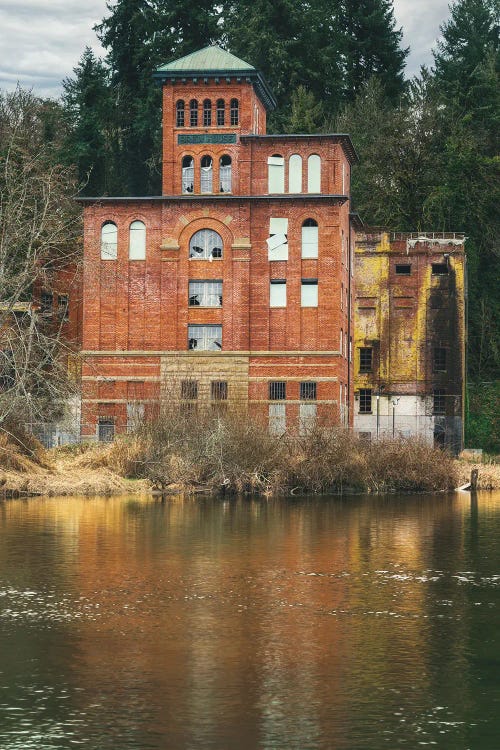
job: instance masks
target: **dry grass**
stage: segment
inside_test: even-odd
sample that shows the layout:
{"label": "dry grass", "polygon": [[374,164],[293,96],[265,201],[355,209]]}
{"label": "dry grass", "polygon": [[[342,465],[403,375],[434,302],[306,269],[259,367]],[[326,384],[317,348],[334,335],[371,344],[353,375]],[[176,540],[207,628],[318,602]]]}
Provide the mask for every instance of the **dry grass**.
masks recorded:
{"label": "dry grass", "polygon": [[478,469],[478,479],[477,490],[500,490],[500,464],[494,460],[490,462],[473,463],[462,459],[455,462],[458,474],[458,487],[470,481],[472,469]]}
{"label": "dry grass", "polygon": [[171,485],[186,491],[204,490],[219,493],[247,493],[267,495],[353,491],[376,492],[433,492],[453,490],[458,484],[459,479],[456,464],[449,455],[415,440],[390,440],[369,444],[359,441],[353,433],[343,429],[318,426],[304,437],[288,434],[278,437],[271,436],[260,424],[241,418],[221,418],[187,419],[174,414],[163,414],[161,419],[145,424],[133,435],[121,437],[112,445],[91,448],[76,460],[79,465],[94,469],[107,468],[122,476],[148,479],[155,487],[163,490]]}

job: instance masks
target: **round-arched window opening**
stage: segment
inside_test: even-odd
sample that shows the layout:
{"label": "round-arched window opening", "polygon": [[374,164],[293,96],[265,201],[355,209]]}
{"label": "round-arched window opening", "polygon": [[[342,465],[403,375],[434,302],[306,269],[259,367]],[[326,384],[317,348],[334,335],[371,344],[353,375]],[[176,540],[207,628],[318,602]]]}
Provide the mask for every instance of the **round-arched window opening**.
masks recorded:
{"label": "round-arched window opening", "polygon": [[228,193],[232,192],[232,161],[230,155],[223,155],[220,159],[219,169],[220,189],[220,193]]}
{"label": "round-arched window opening", "polygon": [[207,229],[202,229],[195,233],[191,238],[189,245],[189,257],[193,259],[205,259],[209,260],[223,257],[223,242],[221,236],[213,230]]}
{"label": "round-arched window opening", "polygon": [[111,221],[107,221],[102,225],[101,232],[101,260],[117,260],[117,225]]}
{"label": "round-arched window opening", "polygon": [[190,101],[190,127],[198,127],[198,102],[195,98]]}
{"label": "round-arched window opening", "polygon": [[208,127],[212,125],[212,104],[209,99],[205,99],[203,103],[203,126]]}
{"label": "round-arched window opening", "polygon": [[237,99],[231,99],[230,106],[230,124],[233,126],[239,124],[239,103]]}
{"label": "round-arched window opening", "polygon": [[201,160],[200,193],[212,193],[213,189],[213,160],[211,156],[204,155]]}
{"label": "round-arched window opening", "polygon": [[194,189],[194,158],[190,156],[184,156],[182,160],[182,193],[193,193]]}
{"label": "round-arched window opening", "polygon": [[225,103],[223,99],[219,99],[216,104],[217,126],[225,126]]}
{"label": "round-arched window opening", "polygon": [[185,105],[184,100],[178,100],[176,104],[176,127],[184,127],[185,123]]}

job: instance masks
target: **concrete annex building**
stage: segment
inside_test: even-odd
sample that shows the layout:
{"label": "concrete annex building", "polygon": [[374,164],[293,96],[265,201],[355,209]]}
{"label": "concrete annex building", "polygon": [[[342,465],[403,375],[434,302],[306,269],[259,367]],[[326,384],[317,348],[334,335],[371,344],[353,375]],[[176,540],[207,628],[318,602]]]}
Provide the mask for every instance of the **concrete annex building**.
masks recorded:
{"label": "concrete annex building", "polygon": [[355,217],[350,214],[350,173],[356,157],[349,135],[266,135],[266,113],[276,105],[264,78],[252,66],[213,45],[160,68],[155,74],[163,89],[163,187],[161,196],[84,199],[84,228],[82,432],[85,437],[106,439],[149,411],[160,397],[183,404],[185,409],[239,407],[262,419],[277,433],[288,427],[301,430],[316,418],[352,425],[352,291]]}

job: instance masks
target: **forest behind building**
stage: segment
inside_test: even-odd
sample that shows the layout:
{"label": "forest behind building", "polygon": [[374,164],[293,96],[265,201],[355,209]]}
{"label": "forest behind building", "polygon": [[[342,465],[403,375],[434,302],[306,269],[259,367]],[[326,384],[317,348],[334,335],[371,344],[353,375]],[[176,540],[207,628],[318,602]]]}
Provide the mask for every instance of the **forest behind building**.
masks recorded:
{"label": "forest behind building", "polygon": [[[268,133],[349,132],[361,161],[353,171],[352,202],[367,226],[385,226],[392,231],[465,232],[468,263],[468,443],[500,451],[499,338],[500,299],[499,156],[498,142],[500,129],[499,50],[500,0],[454,0],[433,53],[433,65],[410,80],[404,75],[408,49],[402,46],[402,31],[396,27],[392,0],[210,0],[117,0],[108,4],[108,14],[94,29],[106,55],[100,60],[90,48],[84,49],[72,76],[65,80],[60,101],[46,101],[21,91],[1,95],[0,119],[3,129],[18,133],[26,153],[31,127],[39,134],[32,142],[33,158],[43,133],[44,163],[48,154],[53,166],[73,170],[67,181],[69,196],[75,178],[84,196],[160,194],[161,190],[161,92],[150,75],[156,67],[211,44],[218,44],[255,66],[267,79],[279,104],[268,120]],[[29,98],[29,117],[20,117],[19,110]],[[0,160],[6,161],[6,140],[0,144]],[[2,183],[2,196],[9,187]]]}

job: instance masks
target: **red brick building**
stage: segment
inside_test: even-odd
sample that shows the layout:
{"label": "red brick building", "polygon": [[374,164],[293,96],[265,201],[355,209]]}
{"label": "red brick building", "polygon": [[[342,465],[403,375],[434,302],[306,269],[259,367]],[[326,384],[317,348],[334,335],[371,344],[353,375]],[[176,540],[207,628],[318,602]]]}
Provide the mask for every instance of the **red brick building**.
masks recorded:
{"label": "red brick building", "polygon": [[185,403],[185,408],[239,407],[269,422],[271,430],[304,428],[316,418],[352,424],[351,319],[354,240],[350,212],[350,171],[356,157],[349,135],[266,135],[266,113],[274,107],[274,99],[263,77],[251,66],[217,47],[209,47],[160,68],[155,74],[163,89],[163,192],[162,196],[82,199],[84,210],[82,432],[89,439],[122,431],[161,398]]}

